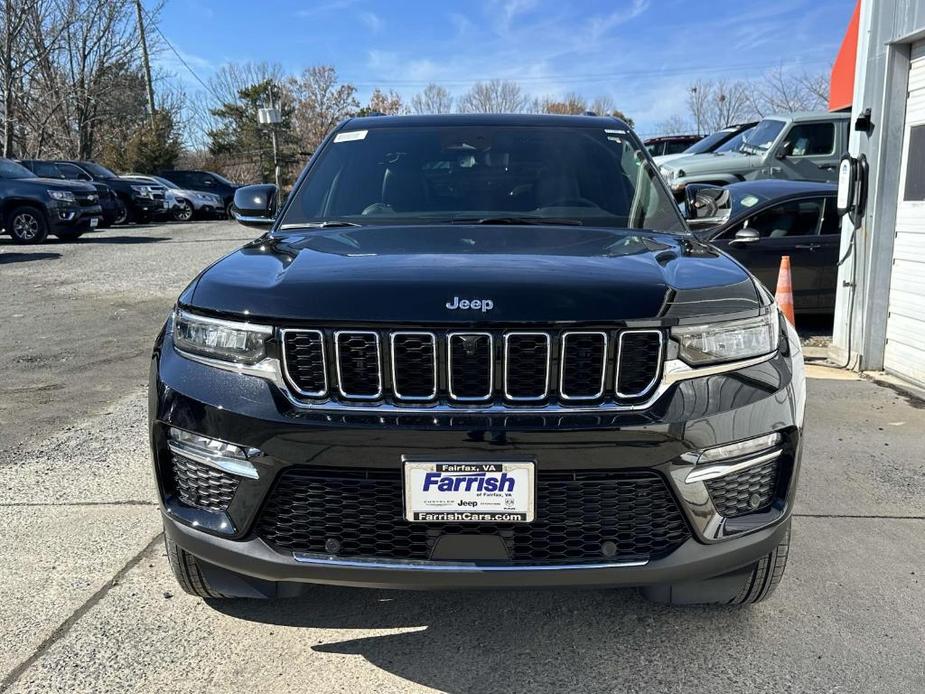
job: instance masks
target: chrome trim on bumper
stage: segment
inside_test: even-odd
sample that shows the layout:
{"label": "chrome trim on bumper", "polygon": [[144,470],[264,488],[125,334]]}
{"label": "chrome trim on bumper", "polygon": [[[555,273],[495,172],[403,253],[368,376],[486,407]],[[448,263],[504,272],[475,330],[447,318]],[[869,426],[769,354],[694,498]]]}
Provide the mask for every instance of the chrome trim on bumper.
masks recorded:
{"label": "chrome trim on bumper", "polygon": [[782,454],[782,450],[777,450],[735,463],[717,463],[695,467],[687,476],[685,480],[686,484],[709,481],[748,469],[779,458]]}
{"label": "chrome trim on bumper", "polygon": [[252,479],[259,479],[259,475],[256,469],[250,462],[217,454],[210,453],[199,448],[188,446],[178,441],[168,441],[168,448],[172,453],[183,456],[202,464],[236,476]]}
{"label": "chrome trim on bumper", "polygon": [[562,571],[610,568],[626,568],[647,566],[648,560],[624,562],[609,562],[577,564],[529,565],[509,565],[450,562],[366,559],[341,559],[330,555],[292,552],[293,559],[300,563],[320,567],[359,569],[381,569],[405,571],[473,573],[514,572]]}

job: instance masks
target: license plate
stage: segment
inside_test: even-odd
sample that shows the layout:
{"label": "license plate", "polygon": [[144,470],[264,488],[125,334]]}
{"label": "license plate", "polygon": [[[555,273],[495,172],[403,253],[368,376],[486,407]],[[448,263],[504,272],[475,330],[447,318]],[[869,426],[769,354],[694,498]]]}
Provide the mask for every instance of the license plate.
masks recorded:
{"label": "license plate", "polygon": [[405,515],[409,522],[448,522],[529,523],[535,519],[535,464],[531,462],[481,462],[475,463],[416,461],[405,460],[404,467]]}
{"label": "license plate", "polygon": [[93,229],[97,228],[99,223],[99,218],[93,217],[91,218],[90,219],[90,228]]}

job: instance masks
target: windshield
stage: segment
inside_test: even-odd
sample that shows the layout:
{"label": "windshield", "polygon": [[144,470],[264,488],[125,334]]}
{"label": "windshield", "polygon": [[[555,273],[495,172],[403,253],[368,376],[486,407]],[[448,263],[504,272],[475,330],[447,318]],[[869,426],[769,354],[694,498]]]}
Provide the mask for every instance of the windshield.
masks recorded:
{"label": "windshield", "polygon": [[778,137],[784,126],[784,122],[776,120],[763,120],[751,131],[747,138],[742,144],[742,151],[756,150],[767,151]]}
{"label": "windshield", "polygon": [[506,223],[520,223],[525,220],[678,231],[684,228],[676,207],[644,154],[623,131],[589,127],[479,126],[444,126],[426,127],[389,127],[340,132],[321,152],[309,175],[294,193],[280,225],[283,229],[335,219],[363,224],[426,223],[504,219]]}
{"label": "windshield", "polygon": [[15,162],[4,159],[0,159],[0,178],[7,179],[16,179],[33,178],[37,176],[34,173],[25,167]]}
{"label": "windshield", "polygon": [[754,129],[754,126],[736,135],[715,149],[716,153],[735,151],[739,151],[743,143],[747,142],[750,135]]}
{"label": "windshield", "polygon": [[223,176],[214,172],[210,172],[213,177],[222,183],[228,186],[234,187],[236,184]]}
{"label": "windshield", "polygon": [[720,130],[705,137],[684,150],[683,154],[696,154],[712,152],[716,146],[724,141],[725,138],[729,137],[730,131],[726,130]]}
{"label": "windshield", "polygon": [[82,162],[81,166],[87,171],[95,177],[112,179],[119,178],[116,174],[104,167],[93,162]]}

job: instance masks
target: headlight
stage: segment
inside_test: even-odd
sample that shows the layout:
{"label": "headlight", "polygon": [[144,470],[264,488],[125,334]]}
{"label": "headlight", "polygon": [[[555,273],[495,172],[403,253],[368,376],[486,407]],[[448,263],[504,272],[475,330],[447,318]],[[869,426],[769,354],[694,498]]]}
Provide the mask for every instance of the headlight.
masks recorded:
{"label": "headlight", "polygon": [[245,364],[253,364],[263,359],[266,354],[265,342],[272,333],[272,327],[215,319],[194,315],[178,309],[174,318],[174,342],[176,347],[182,351],[230,362]]}
{"label": "headlight", "polygon": [[672,328],[672,338],[679,343],[679,357],[690,366],[695,366],[746,359],[771,353],[777,349],[779,334],[779,314],[776,306],[766,315],[756,318],[691,326],[679,326]]}
{"label": "headlight", "polygon": [[49,189],[47,192],[52,199],[65,202],[75,203],[76,199],[73,193],[69,191],[53,190]]}
{"label": "headlight", "polygon": [[147,186],[133,185],[132,184],[131,189],[139,196],[145,198],[153,198],[151,190]]}

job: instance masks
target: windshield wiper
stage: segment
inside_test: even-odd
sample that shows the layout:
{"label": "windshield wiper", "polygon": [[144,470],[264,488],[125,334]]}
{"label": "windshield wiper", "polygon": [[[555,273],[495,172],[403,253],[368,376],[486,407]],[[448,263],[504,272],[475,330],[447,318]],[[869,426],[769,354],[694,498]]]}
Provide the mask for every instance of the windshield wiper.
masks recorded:
{"label": "windshield wiper", "polygon": [[576,219],[566,218],[553,218],[522,216],[492,216],[487,217],[453,217],[449,223],[458,224],[512,225],[569,225],[574,226],[583,225],[582,221]]}
{"label": "windshield wiper", "polygon": [[316,228],[358,227],[363,225],[343,220],[328,220],[320,222],[311,222],[284,224],[280,226],[280,230],[290,230]]}

